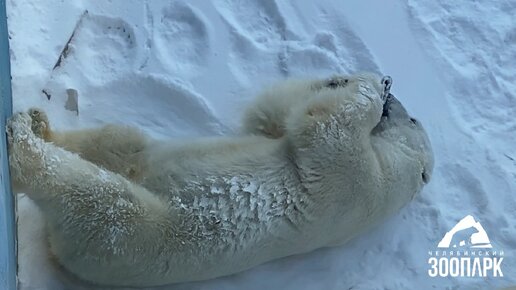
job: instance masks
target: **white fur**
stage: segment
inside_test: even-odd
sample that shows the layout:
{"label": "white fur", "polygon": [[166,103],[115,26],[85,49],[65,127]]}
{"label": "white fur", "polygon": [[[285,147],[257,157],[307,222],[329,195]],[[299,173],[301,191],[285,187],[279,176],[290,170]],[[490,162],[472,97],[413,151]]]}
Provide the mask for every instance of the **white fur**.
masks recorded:
{"label": "white fur", "polygon": [[246,112],[244,127],[247,132],[258,135],[179,141],[158,142],[150,139],[136,129],[112,126],[91,130],[48,134],[47,142],[33,134],[34,122],[27,113],[17,113],[9,122],[10,165],[14,187],[26,192],[41,208],[47,220],[52,251],[63,266],[82,279],[98,284],[142,286],[206,279],[238,272],[275,258],[306,252],[322,247],[342,244],[372,224],[395,212],[410,200],[423,186],[422,173],[430,174],[432,167],[432,153],[422,126],[411,124],[408,116],[399,103],[392,110],[398,114],[390,118],[381,118],[383,102],[381,82],[376,76],[352,76],[344,86],[328,87],[327,80],[291,82],[271,90],[259,99]]}

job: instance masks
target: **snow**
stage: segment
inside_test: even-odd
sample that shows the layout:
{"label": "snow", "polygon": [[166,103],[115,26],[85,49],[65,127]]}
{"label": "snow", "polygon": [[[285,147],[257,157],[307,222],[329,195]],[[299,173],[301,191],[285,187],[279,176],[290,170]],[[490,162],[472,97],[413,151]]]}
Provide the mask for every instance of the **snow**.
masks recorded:
{"label": "snow", "polygon": [[[158,138],[231,134],[237,130],[242,107],[266,84],[291,76],[322,76],[360,71],[380,72],[392,76],[394,83],[391,91],[427,129],[435,152],[436,166],[432,180],[422,193],[396,215],[343,246],[274,261],[242,273],[209,281],[163,287],[158,289],[489,289],[516,284],[516,127],[516,74],[514,68],[516,57],[516,3],[511,1],[468,1],[423,0],[391,1],[360,0],[280,1],[273,0],[155,1],[120,0],[106,1],[9,0],[8,7],[15,112],[36,106],[46,110],[53,125],[60,129],[91,127],[110,122],[133,124]],[[436,250],[438,242],[458,221],[469,214],[482,224],[494,248],[504,251],[503,278],[433,278],[428,275],[428,251]],[[86,285],[63,274],[47,250],[42,214],[27,197],[18,197],[19,228],[19,271],[20,289],[91,289]],[[65,109],[68,88],[78,90],[78,113]],[[70,44],[68,57],[53,71],[54,66],[76,25],[77,30]],[[50,101],[42,92],[51,93]],[[258,190],[249,184],[249,191]]]}

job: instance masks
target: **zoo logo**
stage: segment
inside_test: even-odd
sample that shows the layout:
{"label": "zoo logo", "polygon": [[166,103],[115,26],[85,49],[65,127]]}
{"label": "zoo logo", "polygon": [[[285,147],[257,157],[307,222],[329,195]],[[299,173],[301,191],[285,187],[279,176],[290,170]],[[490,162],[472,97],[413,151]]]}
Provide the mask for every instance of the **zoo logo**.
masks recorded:
{"label": "zoo logo", "polygon": [[430,267],[427,274],[431,277],[489,277],[503,277],[501,265],[504,258],[504,251],[493,249],[489,238],[486,232],[480,223],[475,220],[473,216],[468,215],[461,220],[449,231],[444,236],[437,246],[440,250],[428,251],[429,256],[428,263]]}

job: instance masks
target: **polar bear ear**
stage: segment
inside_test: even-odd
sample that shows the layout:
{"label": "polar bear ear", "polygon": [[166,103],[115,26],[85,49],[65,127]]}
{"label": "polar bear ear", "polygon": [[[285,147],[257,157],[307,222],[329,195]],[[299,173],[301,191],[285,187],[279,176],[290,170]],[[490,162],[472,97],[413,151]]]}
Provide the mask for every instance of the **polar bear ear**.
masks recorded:
{"label": "polar bear ear", "polygon": [[391,77],[389,76],[384,76],[381,80],[381,85],[383,86],[383,90],[382,99],[384,99],[384,100],[389,96],[391,87],[393,82]]}

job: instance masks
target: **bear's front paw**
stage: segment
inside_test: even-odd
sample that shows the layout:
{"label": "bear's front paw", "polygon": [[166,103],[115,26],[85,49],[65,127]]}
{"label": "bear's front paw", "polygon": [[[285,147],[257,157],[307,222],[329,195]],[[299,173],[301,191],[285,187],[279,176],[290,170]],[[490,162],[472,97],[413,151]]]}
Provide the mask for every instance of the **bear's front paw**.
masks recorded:
{"label": "bear's front paw", "polygon": [[24,112],[20,112],[13,115],[7,122],[6,129],[8,137],[9,153],[20,156],[32,156],[29,158],[35,158],[36,155],[40,156],[41,150],[41,144],[45,142],[37,137],[36,137],[31,128],[32,124],[32,119],[29,114]]}
{"label": "bear's front paw", "polygon": [[32,130],[36,136],[47,141],[49,140],[50,136],[50,128],[48,119],[47,115],[43,110],[36,108],[32,108],[28,110],[28,114],[29,114],[32,120],[31,127]]}
{"label": "bear's front paw", "polygon": [[6,129],[8,135],[9,143],[17,143],[29,139],[31,135],[33,135],[31,128],[32,119],[27,113],[22,112],[14,114],[7,122]]}
{"label": "bear's front paw", "polygon": [[44,169],[43,140],[35,136],[31,128],[32,123],[32,119],[28,113],[22,112],[13,115],[7,122],[6,129],[8,137],[9,155],[9,163],[11,171],[11,177],[13,184],[22,185],[24,186],[29,184],[34,176],[34,172],[40,172]]}

